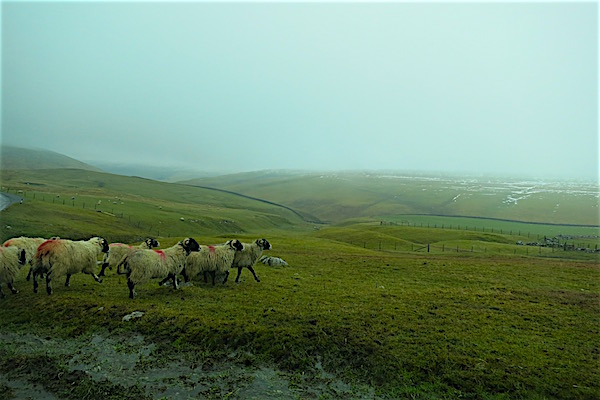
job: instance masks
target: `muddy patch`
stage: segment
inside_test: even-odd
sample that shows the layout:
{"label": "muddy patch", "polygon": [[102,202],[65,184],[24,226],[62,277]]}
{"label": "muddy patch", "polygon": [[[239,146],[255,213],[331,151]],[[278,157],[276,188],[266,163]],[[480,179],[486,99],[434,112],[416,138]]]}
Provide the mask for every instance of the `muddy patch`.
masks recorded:
{"label": "muddy patch", "polygon": [[277,399],[322,398],[377,399],[372,388],[351,385],[322,370],[319,361],[315,367],[317,374],[308,375],[284,372],[270,366],[248,367],[231,359],[217,362],[202,363],[189,354],[163,356],[156,344],[147,341],[142,335],[120,336],[111,336],[107,333],[88,335],[65,340],[25,333],[0,332],[0,398],[19,399],[94,398],[139,398],[159,399],[163,398],[244,399]]}

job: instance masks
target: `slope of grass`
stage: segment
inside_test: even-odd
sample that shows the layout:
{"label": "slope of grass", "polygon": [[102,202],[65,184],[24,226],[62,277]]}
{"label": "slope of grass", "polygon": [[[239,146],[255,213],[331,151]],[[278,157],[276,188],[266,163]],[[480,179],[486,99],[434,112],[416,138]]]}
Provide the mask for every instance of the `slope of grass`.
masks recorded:
{"label": "slope of grass", "polygon": [[485,178],[469,179],[454,177],[409,176],[396,174],[348,172],[332,173],[291,173],[265,171],[189,181],[197,184],[225,189],[277,202],[312,214],[325,221],[340,222],[347,218],[393,216],[404,214],[435,214],[498,218],[530,222],[594,225],[599,226],[598,191],[597,183],[567,182],[526,182],[514,179]]}
{"label": "slope of grass", "polygon": [[[454,258],[442,255],[378,252],[318,237],[275,234],[268,237],[275,247],[269,254],[282,257],[290,263],[290,268],[256,267],[262,283],[255,283],[246,270],[240,283],[211,287],[200,282],[175,292],[154,282],[138,287],[138,298],[129,301],[124,278],[111,274],[99,285],[88,276],[75,275],[68,289],[57,284],[54,295],[33,294],[20,276],[18,284],[22,291],[0,303],[0,331],[25,330],[43,335],[72,337],[103,328],[114,334],[136,331],[161,344],[160,350],[199,364],[226,357],[249,367],[274,364],[301,380],[310,379],[320,366],[352,383],[371,385],[383,396],[429,398],[592,398],[600,396],[598,361],[600,310],[599,267],[597,263],[503,257]],[[142,318],[126,324],[121,317],[137,310],[147,313]],[[220,236],[205,236],[200,241],[220,241]],[[178,239],[165,239],[165,246]]]}
{"label": "slope of grass", "polygon": [[[265,236],[274,246],[269,255],[281,257],[291,265],[287,268],[255,267],[262,281],[256,284],[248,271],[243,271],[241,283],[212,286],[199,282],[176,291],[169,287],[158,287],[155,281],[136,287],[137,299],[130,301],[124,277],[109,273],[102,285],[81,274],[72,276],[70,288],[55,280],[53,295],[33,294],[23,268],[15,284],[22,292],[0,301],[0,333],[32,334],[37,338],[79,338],[103,332],[116,337],[139,334],[158,346],[153,357],[140,358],[138,369],[173,357],[190,366],[229,362],[243,368],[275,367],[287,372],[289,388],[307,388],[324,372],[388,398],[600,398],[598,355],[600,331],[600,265],[596,254],[563,253],[572,259],[558,259],[545,248],[543,253],[515,254],[516,241],[528,238],[522,234],[392,225],[366,219],[314,230],[290,210],[221,192],[86,171],[58,170],[54,171],[7,171],[1,185],[24,191],[25,203],[14,205],[0,213],[3,238],[15,235],[81,237],[99,234],[112,241],[136,242],[147,235],[157,236],[165,248],[188,235],[205,244],[215,244],[232,237],[247,241]],[[83,398],[99,384],[111,395],[124,391],[141,398],[148,394],[140,386],[122,387],[113,382],[94,382],[86,374],[64,374],[70,359],[15,352],[6,340],[0,341],[0,372],[5,374],[35,370],[34,379],[60,398]],[[134,311],[146,312],[142,318],[124,323],[123,316]],[[221,395],[236,398],[235,386]],[[307,392],[296,389],[297,398],[305,398]],[[432,252],[412,251],[430,245]],[[10,394],[10,389],[0,387],[0,395]],[[440,251],[441,247],[466,251]],[[347,200],[361,204],[361,197]]]}
{"label": "slope of grass", "polygon": [[226,233],[237,233],[257,231],[268,229],[303,230],[309,227],[298,215],[287,209],[227,193],[181,185],[81,170],[48,170],[44,171],[4,171],[2,185],[12,193],[18,193],[26,199],[24,203],[11,206],[1,213],[0,240],[28,233],[46,237],[53,236],[80,238],[96,234],[104,235],[110,241],[134,241],[147,236],[191,236],[209,232]]}

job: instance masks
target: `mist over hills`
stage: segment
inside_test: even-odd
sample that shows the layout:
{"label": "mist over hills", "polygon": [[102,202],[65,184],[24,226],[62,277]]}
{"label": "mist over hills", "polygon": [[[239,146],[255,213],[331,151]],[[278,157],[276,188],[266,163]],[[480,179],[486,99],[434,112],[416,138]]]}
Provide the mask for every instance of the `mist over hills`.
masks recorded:
{"label": "mist over hills", "polygon": [[65,168],[73,168],[100,172],[102,169],[67,156],[50,150],[26,148],[3,145],[0,148],[0,170],[17,169],[42,169]]}
{"label": "mist over hills", "polygon": [[[387,171],[348,171],[324,172],[289,170],[269,170],[222,175],[191,170],[183,171],[173,168],[119,164],[91,165],[54,152],[2,146],[2,170],[71,168],[129,176],[141,177],[155,181],[175,183],[179,186],[200,187],[284,207],[306,216],[309,220],[336,223],[349,219],[364,218],[385,220],[398,218],[404,215],[436,215],[504,219],[516,221],[563,224],[598,225],[598,204],[599,192],[597,183],[577,182],[552,182],[529,179],[446,175]],[[144,181],[134,180],[130,185],[140,185]]]}

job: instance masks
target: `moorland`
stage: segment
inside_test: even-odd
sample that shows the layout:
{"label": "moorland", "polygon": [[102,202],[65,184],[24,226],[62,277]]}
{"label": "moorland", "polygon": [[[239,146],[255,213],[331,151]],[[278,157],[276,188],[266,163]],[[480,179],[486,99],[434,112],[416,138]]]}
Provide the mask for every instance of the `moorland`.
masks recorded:
{"label": "moorland", "polygon": [[[313,172],[265,171],[171,183],[104,172],[31,151],[29,162],[2,163],[1,190],[24,199],[0,212],[0,240],[20,235],[82,239],[98,234],[111,242],[137,243],[149,236],[158,238],[164,248],[189,235],[201,243],[214,244],[233,238],[249,241],[264,237],[274,246],[267,255],[282,257],[289,267],[256,266],[260,284],[245,270],[239,284],[209,285],[200,280],[176,290],[152,282],[140,287],[136,299],[130,301],[124,278],[110,270],[101,285],[81,274],[73,276],[70,287],[56,286],[55,294],[33,293],[24,267],[15,284],[21,291],[0,301],[0,398],[349,398],[473,398],[496,399],[529,398],[599,398],[600,266],[598,256],[598,186],[592,183],[371,172]],[[123,320],[134,311],[144,313],[140,318]]]}

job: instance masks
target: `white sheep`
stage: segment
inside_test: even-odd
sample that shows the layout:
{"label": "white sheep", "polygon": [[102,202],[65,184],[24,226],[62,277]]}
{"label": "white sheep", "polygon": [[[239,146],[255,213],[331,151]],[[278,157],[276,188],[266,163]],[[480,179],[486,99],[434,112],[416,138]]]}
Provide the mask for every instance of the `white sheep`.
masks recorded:
{"label": "white sheep", "polygon": [[2,290],[2,283],[5,282],[13,294],[19,293],[18,291],[13,285],[15,277],[18,271],[26,262],[26,251],[13,246],[4,247],[0,247],[0,298],[4,298],[5,294]]}
{"label": "white sheep", "polygon": [[33,287],[34,293],[37,293],[38,285],[37,276],[46,272],[46,288],[48,295],[52,294],[51,280],[66,275],[65,286],[69,286],[71,275],[78,273],[83,273],[91,275],[97,282],[101,283],[102,281],[95,273],[98,255],[109,252],[109,246],[107,241],[100,237],[94,237],[86,241],[73,241],[66,239],[54,239],[48,240],[41,244],[37,249],[33,264]]}
{"label": "white sheep", "polygon": [[119,262],[128,254],[135,249],[151,249],[160,246],[160,244],[156,239],[148,238],[139,245],[134,247],[134,246],[121,243],[111,243],[109,246],[109,251],[104,258],[99,276],[105,276],[105,270],[107,267],[111,270],[118,265]]}
{"label": "white sheep", "polygon": [[235,282],[239,284],[239,278],[243,268],[248,268],[253,275],[256,282],[260,282],[253,268],[253,266],[257,260],[261,257],[263,250],[270,250],[272,245],[264,238],[262,239],[258,239],[252,243],[242,243],[244,248],[241,252],[236,252],[232,266],[232,268],[238,268],[238,273]]}
{"label": "white sheep", "polygon": [[41,244],[48,239],[42,238],[33,238],[21,236],[9,239],[3,243],[2,247],[6,247],[13,246],[25,250],[26,257],[26,261],[30,266],[29,271],[26,278],[29,282],[32,272],[32,262],[35,255],[37,248]]}
{"label": "white sheep", "polygon": [[226,274],[222,284],[225,284],[229,275],[229,269],[233,263],[236,252],[243,251],[243,245],[239,240],[236,239],[227,241],[224,245],[210,246],[201,246],[201,251],[190,254],[186,260],[185,266],[182,273],[186,282],[196,277],[202,272],[204,275],[204,281],[207,282],[207,273],[211,274],[213,287],[215,284],[215,277],[216,273],[222,273]]}
{"label": "white sheep", "polygon": [[270,266],[280,266],[284,267],[289,265],[287,262],[282,259],[277,257],[263,256],[259,260],[264,264]]}
{"label": "white sheep", "polygon": [[[129,290],[129,296],[132,300],[135,295],[134,289],[135,285],[144,283],[153,278],[167,278],[172,279],[174,289],[178,289],[177,275],[181,273],[188,255],[192,252],[196,252],[200,250],[200,245],[192,238],[188,238],[169,248],[162,250],[141,249],[132,251],[120,261],[117,267],[117,273],[127,275],[127,283]],[[121,273],[121,267],[125,269]]]}

